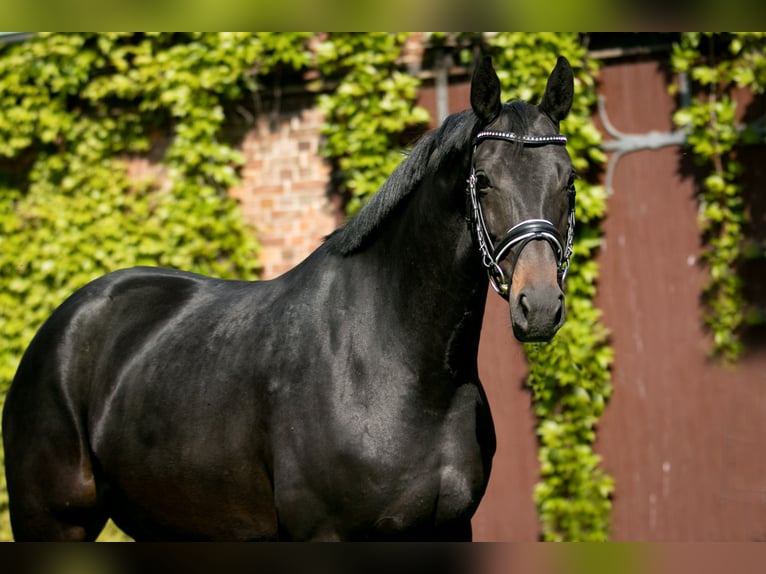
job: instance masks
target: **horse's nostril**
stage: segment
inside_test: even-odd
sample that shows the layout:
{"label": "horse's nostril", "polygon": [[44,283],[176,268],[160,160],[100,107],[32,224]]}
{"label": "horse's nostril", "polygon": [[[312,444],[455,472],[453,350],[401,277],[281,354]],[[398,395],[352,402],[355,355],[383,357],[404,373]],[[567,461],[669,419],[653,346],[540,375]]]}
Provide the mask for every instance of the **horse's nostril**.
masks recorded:
{"label": "horse's nostril", "polygon": [[558,305],[555,316],[555,324],[560,326],[563,320],[564,310],[564,298],[563,294],[559,296]]}
{"label": "horse's nostril", "polygon": [[528,298],[525,294],[521,294],[519,298],[519,306],[523,313],[525,319],[528,319],[530,310]]}
{"label": "horse's nostril", "polygon": [[511,319],[516,337],[522,341],[549,341],[565,321],[566,311],[563,293],[554,286],[540,285],[534,288],[524,288],[515,299],[511,309]]}

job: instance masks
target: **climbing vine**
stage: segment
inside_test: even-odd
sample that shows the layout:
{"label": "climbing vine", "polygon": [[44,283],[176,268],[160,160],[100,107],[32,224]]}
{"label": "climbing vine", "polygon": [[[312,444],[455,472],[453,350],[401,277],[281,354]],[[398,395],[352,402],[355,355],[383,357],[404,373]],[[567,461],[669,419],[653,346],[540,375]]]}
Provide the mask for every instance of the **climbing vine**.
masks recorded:
{"label": "climbing vine", "polygon": [[337,186],[347,198],[346,213],[353,215],[381,185],[403,158],[401,137],[406,130],[428,122],[428,112],[414,104],[419,84],[418,80],[404,71],[399,61],[407,34],[373,33],[336,33],[330,35],[318,46],[318,67],[331,79],[337,76],[338,86],[319,97],[319,105],[325,115],[322,132],[326,139],[322,153],[334,163],[341,180]]}
{"label": "climbing vine", "polygon": [[713,354],[733,363],[742,353],[741,331],[747,321],[763,321],[756,314],[748,317],[739,268],[745,254],[745,234],[749,223],[744,201],[741,180],[743,165],[736,153],[742,145],[764,141],[762,126],[739,126],[737,116],[737,103],[733,96],[734,88],[748,88],[757,94],[763,93],[766,86],[766,33],[684,33],[673,48],[671,61],[674,71],[686,73],[691,81],[693,94],[688,106],[681,107],[674,115],[675,124],[687,128],[687,142],[695,161],[705,172],[699,196],[700,208],[698,221],[706,246],[703,256],[709,268],[710,278],[704,292],[706,306],[705,321],[713,336]]}

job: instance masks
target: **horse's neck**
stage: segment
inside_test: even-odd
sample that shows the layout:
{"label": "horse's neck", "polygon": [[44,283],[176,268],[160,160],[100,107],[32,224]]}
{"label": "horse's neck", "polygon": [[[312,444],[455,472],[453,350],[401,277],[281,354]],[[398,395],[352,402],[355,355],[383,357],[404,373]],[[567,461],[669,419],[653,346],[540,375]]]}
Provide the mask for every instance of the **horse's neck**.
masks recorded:
{"label": "horse's neck", "polygon": [[487,289],[487,280],[467,222],[458,206],[465,201],[462,179],[436,177],[425,181],[420,189],[413,193],[399,213],[388,222],[385,229],[370,251],[384,293],[388,294],[388,305],[397,305],[396,320],[400,329],[411,334],[410,345],[424,344],[434,349],[442,346],[445,359],[460,362],[475,360]]}

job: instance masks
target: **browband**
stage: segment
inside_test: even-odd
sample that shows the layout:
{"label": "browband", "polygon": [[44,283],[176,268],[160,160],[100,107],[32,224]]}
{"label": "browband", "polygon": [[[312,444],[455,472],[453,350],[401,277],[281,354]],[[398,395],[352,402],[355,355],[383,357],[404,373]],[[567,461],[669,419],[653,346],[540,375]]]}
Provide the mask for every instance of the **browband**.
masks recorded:
{"label": "browband", "polygon": [[[521,250],[532,240],[545,240],[553,247],[558,265],[558,277],[560,284],[565,279],[572,251],[575,222],[574,189],[570,193],[567,236],[565,241],[551,222],[543,219],[532,219],[523,221],[511,228],[499,242],[496,247],[491,248],[492,243],[485,222],[476,190],[476,177],[473,155],[471,161],[471,171],[468,181],[468,188],[472,210],[472,220],[484,265],[487,269],[491,285],[502,297],[508,299],[510,278],[506,278],[499,264],[508,254],[514,246],[519,245]],[[475,136],[473,148],[474,153],[479,142],[486,139],[496,139],[519,143],[528,146],[555,144],[566,145],[567,137],[559,134],[547,135],[519,135],[513,132],[505,132],[485,130],[480,132]]]}
{"label": "browband", "polygon": [[532,135],[518,135],[513,132],[481,131],[475,137],[474,145],[483,139],[498,139],[517,142],[527,145],[536,145],[557,144],[566,145],[567,141],[566,136],[557,134],[551,135],[542,135],[538,136]]}

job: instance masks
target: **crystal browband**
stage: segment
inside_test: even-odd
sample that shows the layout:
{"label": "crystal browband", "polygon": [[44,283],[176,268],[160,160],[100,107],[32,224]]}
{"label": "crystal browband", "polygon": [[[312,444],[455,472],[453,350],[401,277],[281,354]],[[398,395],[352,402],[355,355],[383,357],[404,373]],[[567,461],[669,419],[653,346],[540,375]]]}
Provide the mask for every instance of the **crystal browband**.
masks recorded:
{"label": "crystal browband", "polygon": [[566,136],[560,135],[519,135],[512,132],[486,131],[482,131],[477,134],[475,138],[476,141],[483,139],[500,139],[508,141],[514,141],[530,145],[539,144],[543,145],[552,143],[565,145],[568,142]]}

